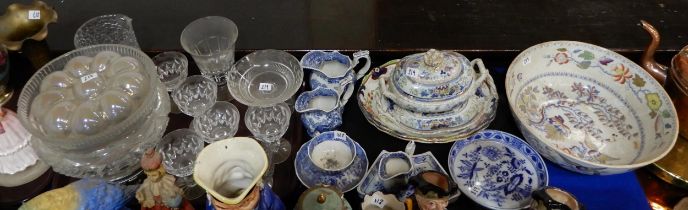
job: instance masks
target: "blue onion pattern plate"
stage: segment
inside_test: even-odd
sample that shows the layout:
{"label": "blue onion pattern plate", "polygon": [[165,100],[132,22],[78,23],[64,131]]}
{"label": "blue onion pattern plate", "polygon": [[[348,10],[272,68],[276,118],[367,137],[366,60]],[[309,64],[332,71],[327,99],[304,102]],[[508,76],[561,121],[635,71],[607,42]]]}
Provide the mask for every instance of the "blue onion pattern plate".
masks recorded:
{"label": "blue onion pattern plate", "polygon": [[508,133],[494,130],[484,130],[466,139],[454,143],[449,154],[449,170],[452,177],[459,186],[460,190],[471,199],[479,204],[492,209],[521,209],[528,206],[531,200],[531,192],[548,184],[548,174],[544,161],[537,152],[521,139]]}
{"label": "blue onion pattern plate", "polygon": [[303,185],[309,188],[318,185],[330,185],[340,190],[345,193],[357,187],[368,169],[368,160],[365,151],[358,143],[354,141],[356,148],[356,155],[352,163],[347,168],[340,171],[326,171],[320,168],[312,162],[308,156],[308,150],[309,144],[314,141],[308,141],[301,146],[296,155],[295,161],[295,165],[294,165],[297,177]]}

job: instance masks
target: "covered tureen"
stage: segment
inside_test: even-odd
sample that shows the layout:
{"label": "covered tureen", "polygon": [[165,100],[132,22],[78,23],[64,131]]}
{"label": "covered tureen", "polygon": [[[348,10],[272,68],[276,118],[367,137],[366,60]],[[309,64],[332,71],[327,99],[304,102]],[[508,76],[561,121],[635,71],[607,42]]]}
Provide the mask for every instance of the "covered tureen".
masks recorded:
{"label": "covered tureen", "polygon": [[398,123],[413,130],[443,132],[457,136],[466,136],[485,128],[494,118],[496,110],[497,94],[494,90],[494,82],[480,59],[470,61],[464,56],[458,53],[450,51],[440,51],[432,49],[424,53],[420,53],[407,56],[400,60],[391,72],[381,75],[379,80],[379,88],[382,94],[389,104],[389,111]]}

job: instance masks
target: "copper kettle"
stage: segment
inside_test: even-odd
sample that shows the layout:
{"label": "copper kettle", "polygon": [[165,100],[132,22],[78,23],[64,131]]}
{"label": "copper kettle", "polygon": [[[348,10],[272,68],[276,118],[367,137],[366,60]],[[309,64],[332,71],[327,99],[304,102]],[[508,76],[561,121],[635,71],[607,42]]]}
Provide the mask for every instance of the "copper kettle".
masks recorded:
{"label": "copper kettle", "polygon": [[688,46],[686,46],[677,54],[672,59],[670,67],[660,64],[654,60],[654,54],[660,42],[660,37],[658,32],[652,25],[645,21],[641,20],[642,27],[649,33],[652,39],[641,57],[641,66],[658,81],[663,84],[666,91],[670,96],[677,112],[679,123],[679,133],[682,138],[688,139]]}

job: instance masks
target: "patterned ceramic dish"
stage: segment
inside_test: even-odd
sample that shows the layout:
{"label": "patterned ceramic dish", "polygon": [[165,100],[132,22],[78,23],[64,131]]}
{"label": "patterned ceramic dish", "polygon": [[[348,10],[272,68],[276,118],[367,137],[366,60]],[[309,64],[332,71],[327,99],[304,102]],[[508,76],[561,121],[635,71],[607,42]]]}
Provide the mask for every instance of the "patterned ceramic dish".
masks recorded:
{"label": "patterned ceramic dish", "polygon": [[486,95],[494,96],[494,100],[489,100],[487,104],[483,104],[484,109],[478,116],[474,117],[471,121],[464,124],[465,126],[439,128],[430,130],[418,130],[405,125],[399,122],[400,117],[394,115],[394,109],[397,108],[396,104],[382,95],[378,80],[384,75],[392,72],[399,60],[393,60],[370,72],[364,79],[357,95],[359,106],[367,120],[379,130],[400,139],[425,143],[443,143],[452,142],[467,137],[480,130],[486,128],[495,117],[497,105],[497,93],[491,79],[486,79],[481,90]]}
{"label": "patterned ceramic dish", "polygon": [[540,154],[563,167],[576,172],[588,174],[617,174],[650,164],[665,156],[672,149],[678,134],[676,112],[670,99],[660,84],[640,67],[623,56],[601,47],[585,43],[569,41],[554,41],[536,45],[525,50],[514,60],[509,68],[506,79],[506,89],[511,109],[521,130],[527,141],[537,149]]}
{"label": "patterned ceramic dish", "polygon": [[[455,129],[460,127],[473,126],[474,119],[482,115],[483,111],[488,111],[491,107],[485,105],[497,100],[497,95],[485,95],[491,93],[490,88],[492,83],[485,82],[476,90],[474,92],[466,101],[448,111],[433,113],[424,113],[411,111],[393,102],[389,102],[392,107],[391,111],[398,122],[407,127],[417,130],[428,131],[440,128],[450,128]],[[384,78],[379,79],[384,81]]]}
{"label": "patterned ceramic dish", "polygon": [[[484,66],[481,59],[476,59],[469,64],[471,74],[467,74],[458,79],[463,80],[467,80],[467,88],[459,84],[448,83],[443,85],[444,89],[440,88],[440,89],[444,90],[448,88],[461,86],[461,94],[453,97],[446,98],[438,96],[431,96],[431,98],[420,98],[413,95],[409,95],[405,90],[399,88],[399,82],[393,77],[401,73],[398,72],[403,70],[396,67],[391,74],[382,75],[383,78],[389,77],[390,79],[381,79],[377,81],[381,82],[380,86],[388,88],[381,88],[383,95],[406,109],[417,112],[444,112],[454,109],[467,101],[468,99],[473,98],[473,94],[464,94],[467,93],[474,93],[484,82],[493,83],[488,71]],[[479,74],[474,73],[472,67],[477,65],[479,72]]]}
{"label": "patterned ceramic dish", "polygon": [[[370,195],[376,191],[380,191],[384,189],[384,182],[380,177],[375,175],[379,173],[380,158],[389,152],[383,150],[373,163],[370,168],[367,172],[357,189],[358,194],[362,198],[366,195]],[[420,173],[426,171],[439,171],[445,174],[448,173],[445,171],[431,152],[423,153],[411,156],[412,166],[411,173],[407,176],[411,177],[415,176]],[[410,195],[403,195],[401,197],[405,197]]]}
{"label": "patterned ceramic dish", "polygon": [[[356,142],[351,139],[343,133],[338,131],[331,131],[322,133],[302,145],[296,155],[294,165],[297,177],[303,185],[309,188],[319,185],[327,185],[332,186],[345,193],[355,188],[360,182],[368,168],[368,160],[364,149]],[[331,161],[315,160],[321,163],[317,165],[311,158],[321,155],[315,155],[311,152],[318,149],[316,147],[324,142],[337,139],[338,138],[346,138],[345,142],[353,143],[355,155],[348,164],[344,163],[334,164]],[[318,165],[326,164],[326,166],[331,166],[330,169],[323,169]],[[322,151],[323,156],[327,156],[328,151]]]}
{"label": "patterned ceramic dish", "polygon": [[461,191],[474,201],[486,207],[494,209],[521,209],[528,206],[531,201],[531,192],[548,185],[548,173],[544,161],[537,152],[525,142],[517,137],[504,132],[493,130],[484,130],[462,141],[458,141],[453,144],[449,154],[449,170],[454,181],[458,184]]}
{"label": "patterned ceramic dish", "polygon": [[432,49],[426,52],[410,55],[401,59],[399,64],[394,70],[392,75],[394,86],[404,94],[418,99],[431,101],[436,100],[445,100],[453,98],[464,93],[464,91],[470,87],[473,81],[474,74],[469,65],[470,61],[464,56],[458,53],[450,51],[439,51]]}

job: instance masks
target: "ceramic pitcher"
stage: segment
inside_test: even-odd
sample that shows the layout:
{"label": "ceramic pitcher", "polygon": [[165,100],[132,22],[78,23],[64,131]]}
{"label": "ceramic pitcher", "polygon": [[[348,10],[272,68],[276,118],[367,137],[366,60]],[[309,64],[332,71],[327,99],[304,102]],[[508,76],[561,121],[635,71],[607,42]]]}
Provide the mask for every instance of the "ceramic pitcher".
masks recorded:
{"label": "ceramic pitcher", "polygon": [[[337,51],[317,51],[311,51],[305,54],[300,61],[301,65],[304,69],[310,69],[312,72],[309,77],[309,81],[311,89],[316,89],[319,87],[326,87],[334,89],[338,91],[345,105],[354,90],[355,81],[361,79],[368,71],[370,67],[370,58],[369,51],[358,51],[353,54],[353,60],[347,56],[342,54]],[[356,72],[354,68],[359,62],[360,59],[366,59],[364,66]]]}
{"label": "ceramic pitcher", "polygon": [[413,165],[410,156],[404,152],[398,151],[396,152],[390,152],[381,154],[380,162],[378,166],[378,176],[383,180],[384,192],[391,193],[397,193],[403,191],[406,187],[409,178],[413,169]]}
{"label": "ceramic pitcher", "polygon": [[642,56],[640,65],[658,81],[663,84],[667,92],[670,96],[677,112],[677,116],[679,120],[679,133],[684,138],[688,138],[688,110],[688,46],[684,47],[679,53],[672,58],[671,67],[668,67],[655,61],[654,54],[659,45],[660,37],[658,31],[646,21],[641,21],[643,27],[650,35],[652,39]]}
{"label": "ceramic pitcher", "polygon": [[309,136],[313,137],[322,132],[335,130],[337,128],[342,124],[342,118],[343,104],[342,100],[339,96],[339,92],[334,89],[323,87],[318,87],[317,89],[304,92],[297,97],[295,104],[295,110],[299,113],[301,113],[301,120],[306,129]]}
{"label": "ceramic pitcher", "polygon": [[194,168],[193,177],[197,184],[208,192],[208,199],[212,205],[208,205],[206,209],[248,209],[271,210],[285,210],[284,205],[277,195],[272,191],[270,187],[261,183],[261,177],[266,172],[268,164],[266,153],[258,142],[252,138],[242,137],[236,137],[215,142],[205,147],[198,155]]}

